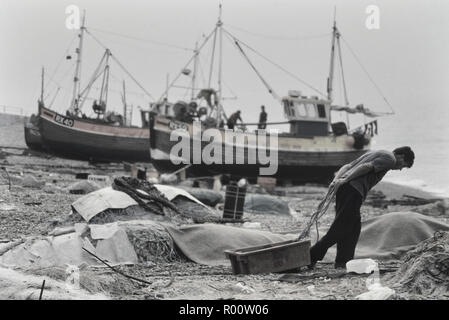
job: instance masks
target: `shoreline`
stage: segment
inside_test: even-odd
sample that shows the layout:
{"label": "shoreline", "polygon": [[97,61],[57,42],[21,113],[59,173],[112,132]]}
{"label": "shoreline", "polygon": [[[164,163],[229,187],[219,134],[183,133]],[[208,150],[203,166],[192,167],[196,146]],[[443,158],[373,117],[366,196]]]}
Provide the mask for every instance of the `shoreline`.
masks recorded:
{"label": "shoreline", "polygon": [[429,191],[424,189],[417,186],[411,186],[400,182],[388,180],[378,182],[379,183],[371,190],[380,191],[389,199],[396,199],[404,197],[410,197],[423,199],[428,200],[438,200],[449,199],[449,195],[446,195],[441,193]]}

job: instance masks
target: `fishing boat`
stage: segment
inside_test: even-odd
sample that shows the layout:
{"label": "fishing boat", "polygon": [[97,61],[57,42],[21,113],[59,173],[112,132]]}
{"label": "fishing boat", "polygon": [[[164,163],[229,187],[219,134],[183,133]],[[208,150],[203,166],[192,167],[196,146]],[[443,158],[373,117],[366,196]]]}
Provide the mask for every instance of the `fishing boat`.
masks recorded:
{"label": "fishing boat", "polygon": [[[113,59],[148,96],[149,94],[130,74],[110,51],[107,47],[101,60],[85,88],[81,89],[80,82],[84,35],[90,31],[86,28],[84,14],[79,34],[79,42],[76,51],[77,58],[73,83],[73,95],[69,106],[65,114],[58,113],[45,105],[44,100],[44,71],[42,71],[42,84],[41,95],[38,101],[38,111],[36,115],[32,115],[24,127],[25,141],[30,149],[46,151],[71,158],[100,161],[150,161],[148,150],[149,146],[148,111],[141,109],[142,126],[138,127],[131,124],[133,107],[127,103],[126,98],[125,81],[123,85],[122,101],[123,105],[123,114],[108,111],[108,93],[110,70],[110,60]],[[101,89],[98,98],[93,101],[92,109],[96,116],[88,117],[83,111],[83,107],[90,98],[89,93],[94,83],[101,79]],[[66,57],[71,59],[71,55]]]}
{"label": "fishing boat", "polygon": [[[371,139],[377,132],[377,117],[385,114],[372,112],[360,104],[354,107],[350,106],[346,96],[346,105],[336,105],[333,101],[333,82],[336,53],[337,48],[341,58],[340,41],[340,32],[334,19],[331,48],[330,70],[327,82],[327,95],[323,97],[305,95],[299,90],[290,90],[285,96],[279,96],[262,76],[244,49],[251,48],[224,28],[220,13],[218,21],[212,33],[207,36],[186,65],[170,85],[174,87],[176,81],[181,74],[190,74],[188,67],[193,62],[192,89],[191,100],[168,104],[165,91],[150,113],[150,151],[151,161],[158,170],[164,172],[172,172],[185,168],[188,176],[206,176],[226,173],[238,177],[245,177],[251,180],[264,175],[297,184],[309,182],[326,183],[332,180],[334,173],[342,166],[359,157],[370,149]],[[224,34],[230,39],[280,106],[276,112],[283,112],[286,122],[267,123],[267,125],[289,124],[289,132],[275,133],[269,129],[248,131],[247,127],[258,123],[243,123],[238,129],[228,129],[225,125],[228,118],[223,107],[223,96],[220,64],[218,74],[218,88],[196,89],[195,78],[196,63],[200,51],[212,37],[215,52],[215,40],[220,38],[218,51],[221,59],[222,38]],[[332,111],[351,113],[362,113],[366,116],[374,118],[357,128],[348,129],[348,123],[332,120]],[[276,170],[270,170],[265,157],[270,154],[276,154]],[[262,135],[267,142],[274,134],[276,145],[271,142],[262,146],[258,143]],[[181,141],[188,141],[189,148],[180,153],[179,145]],[[205,139],[204,134],[210,127],[217,130],[212,140],[210,133]],[[213,149],[212,160],[205,161],[203,155]],[[226,152],[232,150],[232,157],[226,160]],[[259,157],[259,151],[263,151],[264,157]]]}

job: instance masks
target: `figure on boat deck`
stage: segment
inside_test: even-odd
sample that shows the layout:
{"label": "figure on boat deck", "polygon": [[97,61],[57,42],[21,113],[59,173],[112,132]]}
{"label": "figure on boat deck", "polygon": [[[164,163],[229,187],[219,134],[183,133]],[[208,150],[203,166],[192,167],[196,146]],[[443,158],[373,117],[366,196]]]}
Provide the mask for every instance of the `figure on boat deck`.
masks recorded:
{"label": "figure on boat deck", "polygon": [[241,111],[239,110],[234,113],[228,118],[227,125],[229,129],[233,129],[239,119],[242,123],[244,121],[241,118]]}
{"label": "figure on boat deck", "polygon": [[265,112],[265,107],[263,104],[261,107],[261,112],[259,118],[258,130],[259,129],[266,129],[267,115],[266,110]]}

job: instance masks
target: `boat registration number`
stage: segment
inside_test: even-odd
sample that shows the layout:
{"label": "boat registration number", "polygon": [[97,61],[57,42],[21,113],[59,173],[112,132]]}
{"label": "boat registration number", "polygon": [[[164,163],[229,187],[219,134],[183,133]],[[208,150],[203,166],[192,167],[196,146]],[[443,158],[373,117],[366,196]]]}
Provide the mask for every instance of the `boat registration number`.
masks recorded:
{"label": "boat registration number", "polygon": [[168,125],[171,130],[175,130],[179,129],[183,130],[188,131],[188,126],[185,124],[177,122],[171,121],[170,121]]}
{"label": "boat registration number", "polygon": [[68,127],[73,127],[73,119],[67,118],[58,114],[55,117],[55,121]]}
{"label": "boat registration number", "polygon": [[57,114],[55,117],[55,121],[66,126],[73,127],[74,123],[74,120]]}

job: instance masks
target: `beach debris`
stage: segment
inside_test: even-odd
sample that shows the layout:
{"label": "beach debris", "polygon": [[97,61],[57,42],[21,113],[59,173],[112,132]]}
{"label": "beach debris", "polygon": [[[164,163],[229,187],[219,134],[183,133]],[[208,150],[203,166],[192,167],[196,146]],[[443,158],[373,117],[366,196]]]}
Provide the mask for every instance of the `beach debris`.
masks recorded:
{"label": "beach debris", "polygon": [[172,174],[161,174],[159,178],[160,183],[163,184],[176,184],[178,180],[178,177],[176,175]]}
{"label": "beach debris", "polygon": [[42,285],[39,297],[39,300],[42,300],[43,293],[45,286],[45,280],[44,278]]}
{"label": "beach debris", "polygon": [[41,180],[39,180],[33,176],[31,175],[25,175],[22,181],[22,185],[23,187],[32,188],[37,188],[39,189],[45,186],[45,181]]}
{"label": "beach debris", "polygon": [[259,176],[257,179],[257,184],[262,187],[268,192],[271,193],[275,191],[277,181],[276,178],[270,177],[265,177]]}
{"label": "beach debris", "polygon": [[230,182],[226,187],[225,199],[224,203],[223,212],[223,219],[229,222],[243,222],[242,218],[244,213],[243,209],[247,190],[247,184],[245,179],[241,179],[237,184],[235,181]]}
{"label": "beach debris", "polygon": [[42,190],[46,193],[53,194],[57,194],[66,193],[67,191],[60,187],[53,185],[55,184],[47,183]]}
{"label": "beach debris", "polygon": [[242,225],[243,228],[252,229],[261,229],[262,227],[260,222],[244,222]]}
{"label": "beach debris", "polygon": [[386,300],[393,296],[396,292],[392,289],[388,287],[383,286],[378,283],[375,284],[371,286],[370,286],[368,291],[356,296],[356,299],[361,300]]}
{"label": "beach debris", "polygon": [[90,225],[91,235],[92,239],[99,240],[96,245],[95,251],[99,256],[113,264],[134,264],[138,262],[138,258],[133,246],[132,246],[124,229],[118,227],[117,223],[113,223],[106,225]]}
{"label": "beach debris", "polygon": [[158,262],[165,262],[182,261],[186,260],[179,255],[175,249],[174,243],[172,238],[164,226],[159,223],[149,220],[133,220],[135,221],[120,222],[120,227],[125,228],[129,241],[131,242],[138,257],[139,262],[147,264]]}
{"label": "beach debris", "polygon": [[346,263],[346,269],[347,273],[353,272],[359,274],[370,274],[376,270],[377,269],[378,271],[378,265],[376,261],[372,259],[368,258],[366,259],[355,259],[351,260]]}
{"label": "beach debris", "polygon": [[[198,221],[209,222],[217,221],[217,218],[211,217],[215,214],[210,208],[184,190],[179,188],[159,184],[153,185],[148,182],[134,179],[138,184],[134,186],[129,185],[124,188],[119,187],[120,191],[109,187],[101,189],[86,195],[76,200],[72,205],[72,209],[83,217],[84,220],[88,222],[99,214],[115,213],[119,215],[135,216],[137,218],[149,214],[163,216],[167,213],[170,215],[178,215],[188,218],[198,218]],[[112,218],[102,217],[100,220],[104,222],[112,222]],[[101,222],[96,219],[95,223]],[[129,194],[122,191],[123,190],[129,192]],[[208,214],[210,219],[206,219]],[[155,216],[151,219],[157,219]],[[176,207],[176,211],[172,209]],[[126,180],[123,185],[126,185]]]}
{"label": "beach debris", "polygon": [[71,233],[52,237],[54,236],[32,238],[28,238],[25,242],[10,249],[0,256],[0,264],[4,266],[26,268],[42,268],[54,266],[64,266],[65,264],[80,265],[83,263],[91,264],[95,264],[96,261],[92,260],[89,256],[82,251],[83,246],[89,247],[95,249],[88,239],[80,237],[77,233]]}
{"label": "beach debris", "polygon": [[315,296],[317,294],[315,290],[315,286],[314,285],[310,285],[306,287],[307,290],[310,295]]}
{"label": "beach debris", "polygon": [[87,179],[89,181],[95,183],[101,187],[106,187],[111,185],[111,180],[109,176],[103,175],[89,175]]}
{"label": "beach debris", "polygon": [[196,203],[185,197],[180,196],[173,199],[172,203],[176,205],[176,206],[182,214],[183,218],[191,219],[195,223],[220,223],[225,221],[220,217],[220,212],[206,206]]}
{"label": "beach debris", "polygon": [[216,175],[218,176],[214,176],[214,180],[212,188],[212,190],[216,192],[220,192],[222,188],[221,177],[220,175]]}
{"label": "beach debris", "polygon": [[247,294],[255,293],[256,291],[256,290],[252,288],[241,282],[239,282],[233,286],[234,291],[236,291],[240,293]]}
{"label": "beach debris", "polygon": [[78,213],[87,223],[94,217],[98,214],[108,209],[124,209],[128,207],[138,205],[136,201],[125,193],[123,192],[112,189],[112,187],[108,187],[90,193],[76,200],[72,205],[72,209]]}
{"label": "beach debris", "polygon": [[258,214],[274,214],[289,215],[291,214],[291,210],[287,202],[276,197],[268,195],[256,194],[247,194],[244,205],[244,211],[253,213]]}
{"label": "beach debris", "polygon": [[147,281],[146,280],[137,278],[124,273],[110,265],[104,260],[100,258],[96,255],[87,249],[85,248],[82,249],[97,259],[102,263],[115,272],[123,276],[132,280],[133,280],[150,285],[153,283]]}
{"label": "beach debris", "polygon": [[9,211],[16,210],[17,208],[14,204],[4,203],[0,203],[0,211]]}
{"label": "beach debris", "polygon": [[[0,290],[0,300],[12,299],[23,300],[38,300],[41,295],[43,286],[43,281],[42,276],[33,275],[28,273],[24,273],[16,270],[0,267],[0,286],[3,290]],[[45,294],[43,294],[41,298],[48,300],[108,300],[111,298],[103,293],[92,294],[83,289],[77,288],[72,288],[68,286],[66,281],[60,281],[49,278],[45,280]]]}
{"label": "beach debris", "polygon": [[5,243],[1,243],[0,246],[0,256],[1,256],[6,252],[12,249],[21,244],[26,240],[24,239],[17,239],[19,240],[9,241]]}
{"label": "beach debris", "polygon": [[57,227],[48,233],[49,236],[57,236],[70,233],[75,232],[75,227],[73,226],[69,226],[67,227]]}
{"label": "beach debris", "polygon": [[128,162],[123,162],[123,167],[124,171],[129,172],[131,171],[133,164]]}
{"label": "beach debris", "polygon": [[199,188],[183,188],[194,197],[203,203],[209,206],[214,207],[219,203],[221,203],[225,200],[222,194],[218,192],[212,190]]}
{"label": "beach debris", "polygon": [[140,180],[147,180],[147,169],[143,167],[135,166],[133,165],[131,168],[131,176],[132,178],[136,178]]}
{"label": "beach debris", "polygon": [[[176,212],[176,213],[181,214],[174,204],[173,205],[167,197],[162,193],[153,185],[146,181],[141,180],[133,178],[125,177],[115,178],[112,187],[116,190],[121,191],[127,194],[137,202],[141,206],[157,214],[164,215],[164,211],[163,210],[164,206],[169,208]],[[172,188],[167,190],[172,191]],[[149,205],[150,202],[153,206]]]}
{"label": "beach debris", "polygon": [[33,201],[29,202],[24,202],[24,205],[31,206],[37,206],[42,205],[42,202],[38,201]]}
{"label": "beach debris", "polygon": [[95,191],[100,189],[101,187],[97,184],[93,182],[89,181],[81,181],[75,183],[68,187],[68,189],[69,193],[74,194],[88,194]]}
{"label": "beach debris", "polygon": [[438,216],[445,215],[449,214],[449,200],[447,199],[443,199],[445,200],[441,200],[428,204],[419,206],[413,209],[415,211],[425,215],[434,216]]}
{"label": "beach debris", "polygon": [[89,173],[81,172],[83,173],[76,173],[75,176],[76,179],[80,179],[87,180],[89,175]]}
{"label": "beach debris", "polygon": [[90,229],[86,223],[76,223],[72,226],[61,227],[57,227],[48,233],[49,236],[57,236],[74,232],[78,233],[81,236]]}
{"label": "beach debris", "polygon": [[409,293],[420,294],[431,296],[440,297],[448,294],[449,290],[447,285],[449,282],[449,232],[439,231],[434,234],[434,236],[418,244],[415,249],[408,252],[403,258],[399,269],[387,280],[391,285],[395,289]]}

